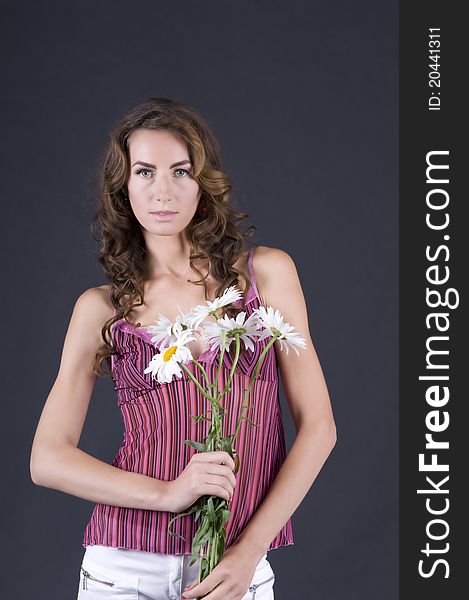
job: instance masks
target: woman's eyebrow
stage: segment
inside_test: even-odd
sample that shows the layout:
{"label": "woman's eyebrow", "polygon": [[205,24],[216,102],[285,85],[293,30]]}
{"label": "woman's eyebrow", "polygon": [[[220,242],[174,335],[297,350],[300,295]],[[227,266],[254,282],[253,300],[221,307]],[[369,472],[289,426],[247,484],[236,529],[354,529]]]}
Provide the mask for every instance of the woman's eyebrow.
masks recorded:
{"label": "woman's eyebrow", "polygon": [[[132,166],[132,167],[138,164],[151,168],[156,168],[156,166],[150,163],[148,163],[141,161],[136,161]],[[171,168],[187,163],[191,164],[191,161],[186,159],[186,160],[179,161],[172,164],[170,167]]]}

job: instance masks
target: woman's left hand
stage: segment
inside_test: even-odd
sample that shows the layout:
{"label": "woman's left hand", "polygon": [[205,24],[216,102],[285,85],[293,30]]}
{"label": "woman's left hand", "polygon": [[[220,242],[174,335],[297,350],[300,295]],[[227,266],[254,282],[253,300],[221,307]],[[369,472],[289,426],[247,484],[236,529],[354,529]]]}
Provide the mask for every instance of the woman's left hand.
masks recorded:
{"label": "woman's left hand", "polygon": [[204,598],[204,600],[241,600],[248,590],[253,578],[258,563],[260,559],[248,554],[245,549],[233,543],[231,546],[226,549],[219,563],[205,579],[199,584],[190,584],[194,587],[184,590],[181,598],[186,599]]}

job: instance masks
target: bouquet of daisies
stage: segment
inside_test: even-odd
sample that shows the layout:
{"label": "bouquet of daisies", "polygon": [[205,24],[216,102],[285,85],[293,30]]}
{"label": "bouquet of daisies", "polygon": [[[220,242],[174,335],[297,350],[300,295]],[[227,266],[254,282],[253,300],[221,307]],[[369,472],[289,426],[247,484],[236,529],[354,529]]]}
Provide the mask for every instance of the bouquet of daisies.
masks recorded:
{"label": "bouquet of daisies", "polygon": [[[206,306],[198,305],[186,314],[180,313],[173,323],[162,314],[156,325],[149,326],[148,331],[156,335],[150,339],[159,350],[153,357],[144,372],[152,374],[152,378],[161,383],[169,383],[173,377],[181,377],[186,373],[210,404],[210,419],[203,415],[190,416],[198,421],[210,421],[210,428],[204,441],[185,440],[186,443],[200,452],[222,450],[228,452],[235,462],[237,472],[239,465],[239,457],[233,447],[243,418],[256,426],[244,413],[252,386],[266,354],[275,341],[279,340],[281,350],[286,349],[287,355],[290,347],[298,354],[297,347],[306,348],[305,341],[294,331],[294,327],[284,322],[281,313],[270,306],[256,308],[247,319],[244,311],[239,312],[235,319],[224,315],[224,308],[242,297],[242,292],[232,285],[213,301],[206,301]],[[217,496],[201,496],[186,512],[180,513],[170,521],[168,528],[175,519],[194,513],[196,520],[200,518],[200,524],[192,543],[192,565],[200,558],[198,583],[208,576],[219,562],[225,550],[226,530],[225,526],[230,516],[227,500]],[[255,342],[271,338],[258,359],[246,390],[234,433],[230,435],[224,435],[223,421],[224,409],[221,402],[223,395],[230,391],[231,382],[242,350],[241,341],[245,350],[253,351]],[[214,353],[218,348],[218,367],[214,385],[210,380],[202,364],[194,358],[187,344],[196,339],[195,334],[200,335]],[[218,389],[219,374],[222,367],[224,354],[234,344],[235,348],[234,357],[227,382],[222,389]],[[198,367],[203,377],[202,384],[186,366],[191,361]]]}

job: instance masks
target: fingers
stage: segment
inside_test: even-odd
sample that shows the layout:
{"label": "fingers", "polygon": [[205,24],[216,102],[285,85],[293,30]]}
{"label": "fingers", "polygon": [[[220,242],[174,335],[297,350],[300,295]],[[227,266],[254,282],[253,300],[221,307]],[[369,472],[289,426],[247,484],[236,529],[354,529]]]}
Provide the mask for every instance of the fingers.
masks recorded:
{"label": "fingers", "polygon": [[233,488],[236,486],[236,477],[231,468],[225,465],[220,465],[212,463],[206,467],[207,471],[206,472],[208,475],[222,477],[228,479],[228,480]]}
{"label": "fingers", "polygon": [[223,478],[219,478],[213,475],[211,480],[206,482],[206,494],[211,495],[215,495],[220,496],[226,500],[230,501],[233,495],[234,491],[227,481]]}
{"label": "fingers", "polygon": [[235,462],[227,451],[208,451],[195,454],[191,459],[190,466],[186,467],[188,476],[192,482],[192,488],[199,498],[202,495],[211,495],[218,496],[230,502],[234,495],[234,488],[236,485],[236,478],[234,472]]}
{"label": "fingers", "polygon": [[185,591],[190,589],[194,587],[197,583],[197,581],[195,581],[187,585],[184,589]]}
{"label": "fingers", "polygon": [[181,597],[184,599],[189,598],[193,599],[206,596],[210,592],[216,590],[218,591],[223,580],[220,576],[215,577],[215,570],[200,583],[195,582],[185,589]]}
{"label": "fingers", "polygon": [[202,461],[216,463],[229,466],[232,471],[236,470],[235,469],[235,463],[229,453],[225,451],[210,451],[206,452],[200,452],[194,455],[194,459]]}

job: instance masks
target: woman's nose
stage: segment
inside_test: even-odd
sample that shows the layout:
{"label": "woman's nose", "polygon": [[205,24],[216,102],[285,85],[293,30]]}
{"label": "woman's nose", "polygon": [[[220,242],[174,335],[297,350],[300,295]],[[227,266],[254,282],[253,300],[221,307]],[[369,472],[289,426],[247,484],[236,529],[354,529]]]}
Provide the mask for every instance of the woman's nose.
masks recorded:
{"label": "woman's nose", "polygon": [[169,175],[159,173],[155,178],[153,184],[153,189],[156,197],[162,199],[166,199],[167,194],[171,188],[171,176]]}

